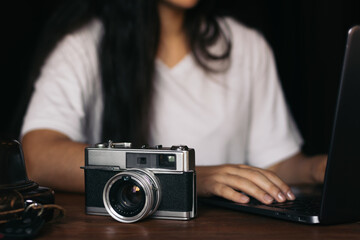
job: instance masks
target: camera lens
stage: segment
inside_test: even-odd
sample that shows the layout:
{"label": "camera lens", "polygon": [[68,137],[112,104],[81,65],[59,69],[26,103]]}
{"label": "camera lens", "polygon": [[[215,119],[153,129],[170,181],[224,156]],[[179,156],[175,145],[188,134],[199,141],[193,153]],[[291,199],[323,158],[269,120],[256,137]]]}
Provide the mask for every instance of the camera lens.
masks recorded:
{"label": "camera lens", "polygon": [[109,196],[109,200],[111,205],[115,211],[124,216],[129,217],[133,216],[139,213],[143,209],[145,202],[145,196],[144,191],[141,186],[134,181],[131,177],[125,176],[119,181],[115,182],[110,191]]}
{"label": "camera lens", "polygon": [[144,200],[144,195],[143,191],[140,187],[135,184],[126,184],[122,189],[118,195],[118,199],[125,204],[126,207],[132,208],[136,208],[139,206],[143,205],[145,198]]}
{"label": "camera lens", "polygon": [[155,175],[150,171],[143,169],[132,169],[117,174],[110,179],[106,184],[104,188],[103,197],[104,205],[109,214],[118,221],[128,223],[137,221],[142,219],[156,211],[160,201],[160,185]]}

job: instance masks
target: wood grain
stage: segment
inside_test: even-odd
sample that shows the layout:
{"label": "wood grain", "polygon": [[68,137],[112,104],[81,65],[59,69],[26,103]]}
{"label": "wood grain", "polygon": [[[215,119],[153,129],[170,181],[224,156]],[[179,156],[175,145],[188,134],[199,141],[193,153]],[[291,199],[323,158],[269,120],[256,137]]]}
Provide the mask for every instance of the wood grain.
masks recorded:
{"label": "wood grain", "polygon": [[145,239],[243,239],[261,240],[298,239],[305,240],[312,239],[360,239],[360,223],[345,224],[329,226],[313,226],[297,223],[293,223],[275,219],[218,208],[211,207],[206,205],[200,205],[198,217],[189,221],[159,220],[149,218],[139,222],[131,224],[126,224],[120,223],[107,216],[95,216],[85,214],[85,198],[83,194],[56,193],[56,203],[65,208],[66,212],[64,218],[56,222],[48,223],[41,232],[37,239]]}

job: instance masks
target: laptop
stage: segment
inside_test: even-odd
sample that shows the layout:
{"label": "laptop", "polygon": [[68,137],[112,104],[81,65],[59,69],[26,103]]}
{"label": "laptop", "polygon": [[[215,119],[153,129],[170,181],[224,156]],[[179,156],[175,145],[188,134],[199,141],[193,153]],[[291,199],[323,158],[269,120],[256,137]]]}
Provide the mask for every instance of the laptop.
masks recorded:
{"label": "laptop", "polygon": [[333,224],[360,221],[360,25],[354,27],[349,30],[338,97],[333,127],[324,182],[317,194],[312,191],[308,191],[300,195],[295,193],[298,198],[294,201],[288,201],[284,203],[274,203],[270,205],[266,205],[254,199],[246,204],[235,203],[219,197],[201,198],[200,201],[214,205],[245,212],[254,213],[276,218],[311,224]]}

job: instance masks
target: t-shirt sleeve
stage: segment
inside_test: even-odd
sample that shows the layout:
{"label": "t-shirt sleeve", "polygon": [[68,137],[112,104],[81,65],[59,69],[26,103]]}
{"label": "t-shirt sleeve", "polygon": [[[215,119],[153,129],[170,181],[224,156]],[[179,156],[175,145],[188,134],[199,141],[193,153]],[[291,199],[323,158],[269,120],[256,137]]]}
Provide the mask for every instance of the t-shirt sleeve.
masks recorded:
{"label": "t-shirt sleeve", "polygon": [[249,164],[257,167],[266,168],[300,151],[301,147],[303,141],[286,103],[282,89],[279,80],[276,68],[274,57],[272,52],[266,41],[261,38],[256,50],[257,52],[254,64],[251,95],[251,111],[249,131],[249,141],[247,149],[247,159]]}
{"label": "t-shirt sleeve", "polygon": [[89,77],[91,71],[86,48],[87,41],[83,42],[80,36],[69,35],[61,40],[47,59],[35,84],[34,89],[23,124],[21,132],[21,137],[31,130],[40,129],[48,129],[57,131],[66,135],[74,141],[86,141],[85,133],[86,117],[85,119],[86,99],[86,81]]}

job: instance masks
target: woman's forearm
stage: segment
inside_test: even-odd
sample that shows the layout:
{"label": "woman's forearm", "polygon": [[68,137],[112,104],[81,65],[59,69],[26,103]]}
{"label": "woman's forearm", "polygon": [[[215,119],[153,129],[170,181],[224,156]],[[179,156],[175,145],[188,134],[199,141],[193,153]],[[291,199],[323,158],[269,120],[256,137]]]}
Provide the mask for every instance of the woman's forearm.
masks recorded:
{"label": "woman's forearm", "polygon": [[84,192],[84,175],[83,170],[79,168],[84,165],[84,150],[87,145],[82,143],[73,142],[66,136],[58,132],[50,130],[36,130],[28,133],[22,138],[22,143],[28,176],[32,180],[43,186],[50,187],[57,190],[77,192]]}
{"label": "woman's forearm", "polygon": [[309,157],[301,153],[298,153],[293,156],[270,167],[267,169],[274,172],[288,184],[292,185],[297,184],[311,184],[322,183],[324,177],[327,159],[327,155],[320,155]]}

